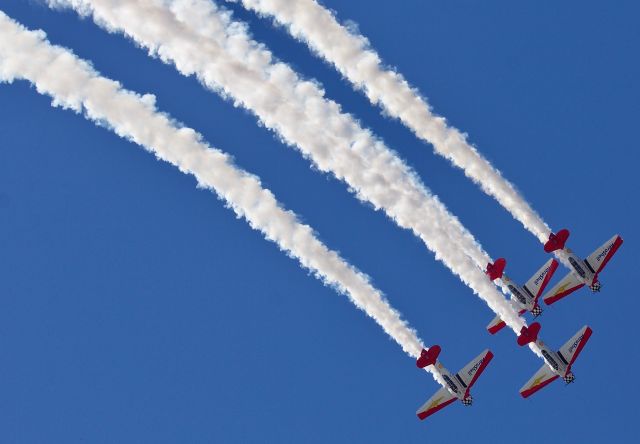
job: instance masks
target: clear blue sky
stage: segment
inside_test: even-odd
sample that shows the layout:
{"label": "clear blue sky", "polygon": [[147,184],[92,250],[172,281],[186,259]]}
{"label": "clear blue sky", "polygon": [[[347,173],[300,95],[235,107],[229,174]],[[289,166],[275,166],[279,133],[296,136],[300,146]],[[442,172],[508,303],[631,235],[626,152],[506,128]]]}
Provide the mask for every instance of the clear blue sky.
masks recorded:
{"label": "clear blue sky", "polygon": [[[496,356],[474,389],[474,406],[468,409],[457,403],[421,423],[414,412],[438,387],[372,320],[304,271],[188,177],[128,142],[72,113],[49,107],[51,102],[24,82],[0,86],[0,439],[5,443],[403,442],[625,442],[635,438],[640,359],[636,321],[640,304],[637,291],[638,153],[640,6],[634,1],[603,2],[352,1],[324,0],[344,20],[354,20],[388,63],[398,68],[452,124],[468,133],[475,144],[517,186],[553,228],[570,228],[572,248],[584,256],[617,232],[626,242],[602,275],[603,291],[595,296],[586,289],[547,309],[541,319],[545,341],[558,347],[584,324],[592,326],[594,335],[575,366],[576,383],[565,388],[559,381],[525,401],[517,391],[542,364],[506,330],[493,338],[484,331],[493,313],[430,254],[418,239],[354,199],[343,184],[316,171],[295,151],[281,144],[252,117],[153,59],[120,36],[110,35],[73,13],[53,12],[36,1],[0,0],[0,9],[30,28],[43,28],[53,43],[66,46],[130,89],[157,94],[159,107],[202,133],[210,143],[234,155],[238,165],[260,176],[279,199],[315,229],[326,243],[367,273],[428,344],[441,344],[443,363],[454,372],[488,346]],[[305,48],[267,22],[232,5],[236,17],[249,22],[253,34],[306,76],[321,80],[329,95],[397,150],[495,257],[507,257],[509,276],[525,281],[547,258],[539,243],[490,198],[398,123],[387,119]]]}

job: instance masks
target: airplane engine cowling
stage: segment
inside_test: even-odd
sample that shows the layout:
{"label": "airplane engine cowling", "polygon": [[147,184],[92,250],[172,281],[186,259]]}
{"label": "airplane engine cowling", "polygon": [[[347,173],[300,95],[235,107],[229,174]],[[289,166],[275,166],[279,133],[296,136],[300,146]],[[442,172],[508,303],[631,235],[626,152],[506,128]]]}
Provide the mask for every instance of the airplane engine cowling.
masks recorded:
{"label": "airplane engine cowling", "polygon": [[563,378],[566,384],[569,384],[574,382],[575,381],[575,377],[573,373],[571,372],[568,373],[568,374],[563,377],[565,378]]}
{"label": "airplane engine cowling", "polygon": [[540,316],[543,312],[543,311],[539,305],[537,305],[533,308],[532,313],[534,317],[536,317]]}

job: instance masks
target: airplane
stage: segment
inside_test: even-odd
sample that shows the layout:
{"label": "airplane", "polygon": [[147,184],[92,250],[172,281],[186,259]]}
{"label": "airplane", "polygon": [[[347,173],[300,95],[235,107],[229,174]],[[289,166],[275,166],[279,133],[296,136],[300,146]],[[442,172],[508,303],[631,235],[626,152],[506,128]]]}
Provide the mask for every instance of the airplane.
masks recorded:
{"label": "airplane", "polygon": [[566,384],[574,383],[575,377],[571,368],[580,353],[589,339],[592,333],[592,329],[587,325],[582,328],[568,341],[557,351],[554,351],[545,345],[543,341],[538,339],[538,334],[540,330],[540,324],[536,322],[527,327],[523,327],[517,341],[519,345],[523,346],[534,341],[541,350],[545,363],[520,390],[521,397],[526,398],[549,384],[559,378],[563,378]]}
{"label": "airplane", "polygon": [[473,401],[470,391],[471,388],[489,363],[493,357],[493,353],[488,349],[484,351],[457,373],[453,376],[437,359],[441,350],[440,346],[434,345],[427,350],[423,349],[420,356],[416,362],[417,367],[424,368],[430,365],[434,365],[434,370],[446,384],[439,390],[417,410],[416,414],[422,420],[436,412],[442,409],[456,400],[460,400],[465,406],[471,406]]}
{"label": "airplane", "polygon": [[[493,263],[489,263],[485,272],[492,282],[499,278],[507,286],[512,296],[511,300],[521,316],[526,311],[531,312],[535,318],[542,314],[542,310],[538,303],[538,299],[551,279],[553,275],[558,267],[558,263],[554,258],[548,261],[522,286],[511,280],[504,272],[506,261],[504,258],[499,258]],[[497,315],[487,327],[488,333],[495,334],[507,324]]]}
{"label": "airplane", "polygon": [[594,292],[598,292],[602,289],[599,280],[599,274],[611,258],[623,243],[623,239],[619,235],[615,235],[592,253],[586,259],[582,260],[569,249],[564,247],[570,233],[567,229],[562,229],[557,234],[551,233],[548,240],[544,246],[544,250],[549,253],[560,250],[564,252],[573,269],[556,285],[546,294],[542,297],[544,301],[548,306],[565,297],[580,288],[586,285]]}

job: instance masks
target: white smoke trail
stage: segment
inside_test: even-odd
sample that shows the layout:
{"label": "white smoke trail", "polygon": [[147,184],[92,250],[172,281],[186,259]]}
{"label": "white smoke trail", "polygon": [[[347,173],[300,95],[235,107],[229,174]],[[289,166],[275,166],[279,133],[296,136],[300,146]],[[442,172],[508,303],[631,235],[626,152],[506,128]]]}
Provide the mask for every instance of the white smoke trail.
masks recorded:
{"label": "white smoke trail", "polygon": [[254,112],[265,126],[273,130],[287,143],[296,147],[322,171],[330,172],[348,184],[358,197],[385,211],[400,226],[412,230],[442,262],[457,275],[518,333],[525,322],[480,270],[490,259],[470,234],[422,184],[415,174],[390,150],[365,130],[350,116],[341,112],[339,105],[324,98],[324,93],[315,83],[302,80],[289,66],[275,61],[270,52],[250,39],[243,25],[231,22],[228,15],[206,0],[164,1],[160,0],[47,0],[51,6],[70,6],[81,14],[93,16],[95,22],[113,32],[122,32],[166,62],[171,62],[185,75],[195,74],[205,86],[234,100],[236,104]]}
{"label": "white smoke trail", "polygon": [[[79,59],[68,50],[48,43],[44,32],[27,30],[0,11],[0,81],[9,83],[16,79],[23,79],[32,83],[39,93],[52,96],[52,104],[84,114],[86,118],[111,129],[120,136],[137,144],[197,179],[198,185],[211,190],[235,212],[292,258],[297,259],[303,267],[310,270],[325,284],[348,296],[351,301],[379,324],[410,356],[417,358],[424,346],[416,334],[389,304],[382,294],[370,284],[368,277],[343,260],[336,252],[328,249],[316,236],[310,227],[299,222],[295,214],[284,209],[269,190],[263,188],[258,178],[236,167],[229,156],[207,145],[194,130],[179,125],[168,116],[156,110],[153,95],[139,95],[124,89],[119,83],[100,76],[88,63]],[[429,369],[439,382],[443,382],[434,369]]]}
{"label": "white smoke trail", "polygon": [[318,55],[330,63],[358,89],[363,91],[371,102],[380,106],[391,116],[399,119],[419,138],[432,144],[437,153],[447,158],[487,193],[493,197],[543,243],[547,241],[550,231],[549,227],[520,194],[466,139],[466,135],[449,126],[444,118],[434,114],[426,100],[417,90],[411,87],[401,74],[384,66],[379,56],[371,47],[367,39],[355,30],[342,26],[331,12],[314,0],[227,0],[241,2],[245,7],[265,16],[270,16],[287,28],[292,36],[304,42]]}

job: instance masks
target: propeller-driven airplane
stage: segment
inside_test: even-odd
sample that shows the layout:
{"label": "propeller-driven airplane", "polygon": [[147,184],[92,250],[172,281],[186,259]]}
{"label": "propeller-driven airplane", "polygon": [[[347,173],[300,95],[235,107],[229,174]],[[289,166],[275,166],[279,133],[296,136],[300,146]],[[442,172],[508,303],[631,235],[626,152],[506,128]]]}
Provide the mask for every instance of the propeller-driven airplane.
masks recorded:
{"label": "propeller-driven airplane", "polygon": [[583,260],[574,254],[570,249],[565,247],[565,245],[570,233],[567,229],[562,229],[557,234],[551,233],[548,240],[544,246],[544,250],[549,253],[559,250],[563,251],[572,267],[570,273],[566,276],[546,294],[542,297],[547,305],[552,304],[565,297],[580,288],[586,285],[594,292],[599,292],[601,288],[599,280],[599,274],[611,258],[623,243],[623,239],[619,235],[615,235],[585,259]]}
{"label": "propeller-driven airplane", "polygon": [[[549,253],[559,250],[562,257],[567,259],[571,266],[571,271],[542,298],[549,305],[586,285],[596,292],[600,290],[599,274],[624,241],[619,235],[615,235],[583,261],[565,246],[569,236],[569,230],[563,229],[556,234],[551,233],[543,249]],[[438,360],[441,349],[437,344],[427,350],[423,349],[415,364],[421,369],[433,365],[433,370],[439,377],[442,387],[415,412],[420,419],[424,419],[459,399],[466,406],[470,406],[473,401],[470,390],[493,357],[493,353],[489,350],[484,351],[456,374],[450,373]],[[567,384],[574,382],[573,365],[592,334],[591,327],[585,326],[581,329],[557,351],[550,349],[538,336],[541,326],[537,321],[527,327],[523,327],[517,340],[518,344],[523,346],[534,342],[539,348],[544,358],[544,364],[519,391],[524,399],[561,377]],[[504,272],[506,260],[502,258],[488,264],[485,272],[491,281],[499,279],[509,289],[513,306],[522,314],[527,310],[537,317],[542,313],[538,301],[558,267],[558,261],[552,258],[543,265],[524,285],[520,285],[511,280]],[[486,328],[493,335],[505,326],[505,322],[498,316]]]}
{"label": "propeller-driven airplane", "polygon": [[571,370],[573,364],[589,339],[592,333],[591,327],[585,326],[581,329],[567,342],[557,351],[554,351],[545,345],[543,341],[538,339],[538,334],[540,330],[540,324],[536,322],[527,327],[523,327],[517,341],[519,345],[523,346],[534,341],[541,350],[545,363],[520,390],[522,397],[526,398],[549,384],[559,378],[563,378],[566,384],[574,382],[575,377]]}
{"label": "propeller-driven airplane", "polygon": [[[531,312],[535,318],[541,314],[542,310],[538,304],[538,299],[551,279],[558,266],[558,262],[553,258],[548,261],[522,286],[513,281],[503,272],[506,265],[506,259],[500,258],[493,263],[489,263],[485,272],[491,280],[501,279],[502,283],[507,286],[512,296],[512,300],[520,315],[527,311]],[[488,333],[495,334],[507,324],[497,315],[487,327]]]}
{"label": "propeller-driven airplane", "polygon": [[445,407],[458,399],[466,406],[472,405],[473,399],[469,391],[489,363],[493,357],[493,353],[487,349],[474,359],[455,375],[451,374],[437,359],[441,350],[440,346],[435,345],[427,350],[423,349],[420,357],[417,359],[416,364],[419,368],[424,368],[430,365],[434,365],[434,371],[439,374],[446,384],[439,390],[423,405],[416,412],[418,417],[422,420]]}

